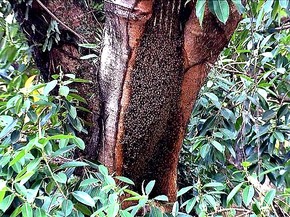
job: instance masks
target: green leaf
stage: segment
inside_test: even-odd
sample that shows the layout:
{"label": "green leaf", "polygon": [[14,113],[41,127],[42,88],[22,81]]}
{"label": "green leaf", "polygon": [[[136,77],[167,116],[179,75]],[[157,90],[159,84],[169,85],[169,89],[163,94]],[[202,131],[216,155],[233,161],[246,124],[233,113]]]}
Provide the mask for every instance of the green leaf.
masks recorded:
{"label": "green leaf", "polygon": [[205,8],[206,2],[205,0],[197,0],[196,5],[196,15],[199,21],[200,25],[201,26],[202,26],[204,15]]}
{"label": "green leaf", "polygon": [[73,150],[76,146],[74,145],[70,145],[65,147],[64,147],[60,149],[53,153],[52,154],[51,156],[54,157],[56,157],[64,154],[68,152]]}
{"label": "green leaf", "polygon": [[134,183],[131,179],[121,176],[116,176],[115,178],[123,182],[124,183],[131,184],[129,185],[134,185]]}
{"label": "green leaf", "polygon": [[275,117],[276,116],[276,112],[275,111],[271,109],[272,110],[268,110],[264,112],[262,116],[262,120],[267,121]]}
{"label": "green leaf", "polygon": [[220,188],[224,188],[225,187],[223,183],[217,182],[210,182],[212,183],[208,183],[203,186],[203,188],[210,187],[216,188],[216,187]]}
{"label": "green leaf", "polygon": [[281,132],[277,131],[276,130],[273,134],[276,139],[278,139],[279,142],[284,142],[285,141],[285,137],[284,136]]}
{"label": "green leaf", "polygon": [[0,126],[4,127],[12,123],[13,123],[14,120],[13,117],[6,115],[1,115],[0,118]]}
{"label": "green leaf", "polygon": [[100,180],[98,179],[92,178],[87,179],[83,180],[80,184],[80,187],[87,187],[85,186],[96,184],[100,182]]}
{"label": "green leaf", "polygon": [[281,106],[278,111],[277,114],[278,119],[282,117],[288,113],[289,111],[289,106],[290,105],[286,104],[282,106]]}
{"label": "green leaf", "polygon": [[205,195],[204,196],[204,197],[209,204],[210,204],[215,210],[217,205],[215,200],[213,197],[213,196],[207,194]]}
{"label": "green leaf", "polygon": [[39,182],[35,185],[33,185],[31,189],[27,189],[27,193],[26,195],[28,204],[29,203],[33,203],[35,200],[39,191],[39,189],[41,185],[41,181],[37,181]]}
{"label": "green leaf", "polygon": [[80,203],[77,203],[74,205],[77,210],[83,214],[87,216],[91,216],[92,213],[90,209],[88,209],[90,208]]}
{"label": "green leaf", "polygon": [[195,197],[191,198],[191,199],[187,201],[186,208],[185,209],[187,213],[190,213],[195,205],[197,200],[197,197]]}
{"label": "green leaf", "polygon": [[54,176],[54,177],[57,182],[65,184],[67,180],[67,177],[65,173],[63,172],[59,172],[59,173]]}
{"label": "green leaf", "polygon": [[97,58],[98,56],[95,54],[90,54],[80,57],[81,60],[85,60],[93,58]]}
{"label": "green leaf", "polygon": [[30,204],[29,203],[25,203],[22,207],[22,216],[25,217],[33,217],[33,212]]}
{"label": "green leaf", "polygon": [[31,171],[35,170],[38,166],[40,162],[42,159],[43,158],[37,158],[33,160],[27,165],[27,171]]}
{"label": "green leaf", "polygon": [[62,206],[62,211],[64,214],[64,216],[70,216],[71,213],[73,209],[73,204],[71,200],[69,200],[65,199],[64,201],[63,199]]}
{"label": "green leaf", "polygon": [[17,124],[18,120],[19,119],[16,119],[8,125],[5,126],[2,130],[0,134],[0,139],[4,138],[6,136],[12,131],[13,131],[13,130]]}
{"label": "green leaf", "polygon": [[72,194],[78,201],[89,206],[93,207],[95,206],[95,202],[91,196],[87,193],[82,191],[74,191]]}
{"label": "green leaf", "polygon": [[0,202],[0,210],[1,210],[5,213],[6,211],[10,206],[15,197],[15,196],[16,195],[12,194],[7,196]]}
{"label": "green leaf", "polygon": [[73,93],[69,93],[69,95],[68,96],[77,100],[80,102],[87,103],[87,102],[84,98],[77,94]]}
{"label": "green leaf", "polygon": [[267,0],[264,5],[263,8],[266,14],[267,13],[272,11],[272,6],[274,2],[274,0]]}
{"label": "green leaf", "polygon": [[177,200],[173,205],[172,210],[172,214],[173,216],[177,216],[179,209],[179,204]]}
{"label": "green leaf", "polygon": [[168,197],[165,195],[160,195],[155,197],[152,199],[160,201],[164,201],[168,202]]}
{"label": "green leaf", "polygon": [[227,1],[228,0],[211,0],[212,5],[213,7],[213,11],[214,13],[221,22],[225,24],[228,19],[229,15],[229,5]]}
{"label": "green leaf", "polygon": [[128,211],[124,210],[120,210],[120,212],[119,212],[121,217],[133,217],[133,215],[131,215]]}
{"label": "green leaf", "polygon": [[12,166],[13,165],[25,156],[26,153],[24,149],[20,151],[9,164],[9,166]]}
{"label": "green leaf", "polygon": [[219,102],[219,98],[213,93],[205,93],[206,96],[209,97],[209,98],[216,107],[220,109],[221,107],[221,103]]}
{"label": "green leaf", "polygon": [[193,189],[194,186],[189,186],[185,187],[179,190],[177,194],[177,198],[178,197],[189,191],[189,190]]}
{"label": "green leaf", "polygon": [[288,3],[289,5],[289,0],[279,0],[279,4],[281,7],[282,8],[287,9]]}
{"label": "green leaf", "polygon": [[138,196],[142,196],[137,193],[129,189],[124,189],[124,193],[125,192],[131,195]]}
{"label": "green leaf", "polygon": [[229,203],[237,193],[240,189],[243,184],[243,182],[234,187],[227,197],[227,206]]}
{"label": "green leaf", "polygon": [[70,116],[74,119],[76,119],[77,115],[77,112],[76,107],[75,107],[71,105],[69,107],[69,112]]}
{"label": "green leaf", "polygon": [[19,138],[20,140],[20,131],[18,130],[16,130],[12,132],[11,135],[11,143],[15,143],[18,142]]}
{"label": "green leaf", "polygon": [[34,216],[37,217],[47,217],[47,216],[44,210],[40,208],[36,208],[35,213],[34,211]]}
{"label": "green leaf", "polygon": [[245,8],[243,5],[241,0],[232,0],[232,1],[237,8],[240,14],[244,13],[246,9]]}
{"label": "green leaf", "polygon": [[254,188],[251,184],[250,186],[247,186],[243,191],[243,201],[246,206],[250,206],[249,205],[251,202],[254,195]]}
{"label": "green leaf", "polygon": [[284,167],[282,166],[277,166],[272,168],[271,168],[259,174],[258,177],[261,177],[276,170],[282,169]]}
{"label": "green leaf", "polygon": [[246,168],[246,169],[252,165],[252,163],[248,161],[244,161],[240,164],[245,168]]}
{"label": "green leaf", "polygon": [[65,86],[61,86],[59,89],[59,95],[66,97],[67,97],[70,91],[69,87]]}
{"label": "green leaf", "polygon": [[252,205],[252,209],[256,215],[259,215],[261,212],[261,208],[259,203],[260,202],[255,199],[254,200],[256,202]]}
{"label": "green leaf", "polygon": [[107,215],[111,217],[113,217],[117,216],[119,209],[119,205],[118,203],[114,203],[110,205],[109,206],[107,211]]}
{"label": "green leaf", "polygon": [[276,193],[276,189],[272,189],[268,191],[265,196],[264,201],[265,202],[267,203],[265,204],[271,205],[273,201],[273,200],[275,197]]}
{"label": "green leaf", "polygon": [[19,184],[20,183],[15,183],[15,188],[17,192],[18,193],[22,195],[23,196],[25,196],[27,194],[27,190],[24,186]]}
{"label": "green leaf", "polygon": [[70,161],[72,162],[67,162],[63,164],[58,168],[63,169],[71,167],[81,167],[88,166],[88,164],[84,162],[74,161]]}
{"label": "green leaf", "polygon": [[206,144],[202,146],[200,150],[200,154],[203,159],[204,159],[209,152],[210,148],[210,145],[208,144]]}
{"label": "green leaf", "polygon": [[57,80],[53,80],[53,81],[47,83],[45,87],[44,86],[43,95],[46,96],[55,88],[57,84]]}
{"label": "green leaf", "polygon": [[108,170],[105,166],[101,165],[99,165],[98,169],[101,174],[105,176],[109,175],[108,174]]}
{"label": "green leaf", "polygon": [[[12,217],[19,217],[20,212],[21,214],[21,208],[23,207],[19,206],[13,211],[13,213],[9,216]],[[43,216],[38,216],[37,214],[37,217],[41,217]]]}
{"label": "green leaf", "polygon": [[88,44],[78,44],[78,46],[86,48],[93,49],[97,48],[99,46],[96,44],[92,44],[86,43]]}
{"label": "green leaf", "polygon": [[200,129],[200,133],[203,137],[205,135],[207,131],[211,129],[211,128],[214,124],[216,119],[216,116],[212,116],[208,118],[204,123],[201,130]]}
{"label": "green leaf", "polygon": [[27,172],[23,175],[19,177],[17,176],[15,179],[16,182],[22,181],[19,183],[22,184],[22,185],[27,182],[30,178],[32,176],[35,174],[35,171],[29,171]]}
{"label": "green leaf", "polygon": [[74,143],[79,149],[84,150],[85,149],[85,145],[84,141],[80,138],[76,137],[75,139],[74,137]]}
{"label": "green leaf", "polygon": [[146,185],[145,190],[146,195],[149,195],[153,189],[154,186],[156,181],[154,180],[152,180]]}
{"label": "green leaf", "polygon": [[225,146],[222,145],[218,142],[214,140],[212,140],[211,143],[219,152],[224,153],[225,149]]}
{"label": "green leaf", "polygon": [[149,217],[163,217],[163,213],[156,207],[151,207],[150,214],[149,212]]}

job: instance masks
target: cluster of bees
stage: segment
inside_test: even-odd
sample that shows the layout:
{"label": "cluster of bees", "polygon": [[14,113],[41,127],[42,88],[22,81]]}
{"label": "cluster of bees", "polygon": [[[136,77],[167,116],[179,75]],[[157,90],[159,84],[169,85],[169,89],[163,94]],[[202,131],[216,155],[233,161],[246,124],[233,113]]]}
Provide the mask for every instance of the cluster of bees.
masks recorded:
{"label": "cluster of bees", "polygon": [[[155,12],[145,30],[145,34],[141,40],[137,53],[136,60],[131,79],[131,93],[130,102],[126,112],[124,123],[125,129],[125,133],[122,141],[124,152],[123,175],[134,180],[137,186],[145,179],[154,179],[154,175],[158,174],[157,169],[161,172],[167,166],[166,162],[177,137],[179,121],[179,102],[181,90],[181,84],[183,76],[182,41],[180,35],[179,28],[170,29],[163,27],[168,20],[164,19],[158,21],[160,25],[156,25],[155,18],[161,15]],[[173,22],[178,22],[178,14],[171,18]]]}

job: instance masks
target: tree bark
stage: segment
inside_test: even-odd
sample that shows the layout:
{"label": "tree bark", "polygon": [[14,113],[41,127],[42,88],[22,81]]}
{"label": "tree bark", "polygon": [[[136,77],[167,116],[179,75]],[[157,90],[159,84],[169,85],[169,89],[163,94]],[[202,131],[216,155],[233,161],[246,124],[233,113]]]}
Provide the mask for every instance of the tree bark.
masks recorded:
{"label": "tree bark", "polygon": [[[66,40],[60,45],[55,45],[50,52],[42,53],[39,48],[34,47],[34,52],[37,64],[44,73],[54,71],[50,63],[60,64],[69,72],[79,67],[86,70],[76,70],[79,76],[89,78],[93,81],[93,85],[77,87],[80,92],[89,101],[88,106],[93,112],[86,120],[92,123],[88,140],[86,156],[91,159],[98,159],[109,168],[110,172],[126,176],[135,182],[135,190],[140,190],[143,181],[157,180],[153,196],[163,194],[168,195],[170,201],[175,201],[177,189],[177,167],[179,154],[192,108],[209,70],[208,63],[215,62],[219,54],[227,44],[241,17],[234,6],[230,4],[230,16],[226,25],[220,23],[214,15],[206,8],[202,28],[195,14],[195,0],[184,7],[185,1],[181,0],[106,0],[104,6],[106,20],[104,30],[103,45],[98,76],[93,72],[96,68],[88,63],[79,60],[80,53],[75,43],[70,43]],[[72,0],[63,1],[55,0],[44,1],[46,7],[59,17],[61,21],[71,27],[78,34],[73,34],[65,28],[61,29],[73,38],[80,35],[92,43],[95,32],[99,25],[87,14],[86,8]],[[37,4],[38,0],[31,6],[28,20],[24,19],[26,5],[16,5],[15,9],[20,14],[19,19],[22,23],[22,27],[27,34],[30,44],[42,43],[48,25],[45,21],[52,18],[50,14]],[[30,27],[32,23],[38,31],[34,34]],[[89,16],[85,22],[79,16]],[[88,93],[95,93],[93,99],[86,91],[88,87]]]}
{"label": "tree bark", "polygon": [[195,14],[194,5],[184,8],[184,2],[177,0],[162,0],[120,1],[105,1],[105,7],[106,19],[103,51],[101,59],[100,82],[104,105],[104,143],[99,158],[110,170],[115,172],[119,175],[124,175],[134,180],[138,190],[143,181],[156,180],[154,195],[163,194],[167,195],[170,201],[175,201],[177,188],[176,183],[178,158],[190,114],[196,98],[209,70],[207,63],[215,62],[219,54],[227,44],[239,21],[240,17],[235,7],[231,4],[231,12],[229,20],[225,26],[221,23],[206,9],[203,26],[201,27]]}
{"label": "tree bark", "polygon": [[[60,0],[34,0],[31,4],[14,0],[10,0],[16,15],[16,18],[20,24],[22,29],[28,40],[36,64],[40,71],[43,78],[47,81],[51,80],[51,75],[56,74],[75,74],[77,78],[85,79],[90,81],[90,83],[75,83],[70,87],[77,90],[78,94],[84,98],[87,103],[81,103],[81,106],[86,107],[90,112],[81,112],[80,116],[84,121],[86,125],[87,133],[83,132],[79,133],[87,145],[83,154],[87,159],[96,160],[99,138],[99,124],[100,120],[99,116],[100,112],[99,89],[97,74],[98,64],[87,60],[81,60],[80,57],[89,54],[87,49],[81,49],[77,44],[84,43],[96,43],[96,36],[98,33],[98,29],[102,28],[102,24],[98,22],[94,10],[80,1],[68,0],[64,1]],[[51,21],[57,20],[60,33],[60,39],[59,43],[53,42],[50,50],[46,49],[43,53],[43,45],[47,37],[47,32]],[[99,55],[99,50],[90,50],[95,54]]]}

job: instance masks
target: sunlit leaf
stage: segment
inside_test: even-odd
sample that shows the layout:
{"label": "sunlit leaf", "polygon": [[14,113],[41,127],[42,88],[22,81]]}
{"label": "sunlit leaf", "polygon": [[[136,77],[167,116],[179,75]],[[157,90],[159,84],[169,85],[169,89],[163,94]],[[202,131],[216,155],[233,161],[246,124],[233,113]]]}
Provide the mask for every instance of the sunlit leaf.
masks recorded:
{"label": "sunlit leaf", "polygon": [[95,202],[91,196],[87,193],[82,191],[74,191],[72,194],[78,201],[89,206],[93,207],[95,206]]}
{"label": "sunlit leaf", "polygon": [[243,191],[243,196],[242,194],[243,198],[243,202],[244,202],[246,206],[250,206],[249,205],[251,202],[254,195],[254,188],[251,184],[250,186],[247,186]]}
{"label": "sunlit leaf", "polygon": [[238,192],[243,184],[244,183],[239,183],[238,185],[234,187],[227,197],[227,203],[228,205],[233,198]]}

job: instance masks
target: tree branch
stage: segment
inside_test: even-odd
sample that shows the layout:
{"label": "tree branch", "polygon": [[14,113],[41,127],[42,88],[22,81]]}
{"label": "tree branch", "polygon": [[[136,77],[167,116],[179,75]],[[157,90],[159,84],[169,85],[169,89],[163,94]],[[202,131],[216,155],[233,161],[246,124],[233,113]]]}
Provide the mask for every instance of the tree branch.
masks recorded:
{"label": "tree branch", "polygon": [[85,43],[87,40],[85,38],[76,32],[64,23],[49,10],[40,0],[36,0],[36,1],[50,16],[54,19],[62,26],[66,29],[73,33],[76,36],[80,39],[84,41]]}

